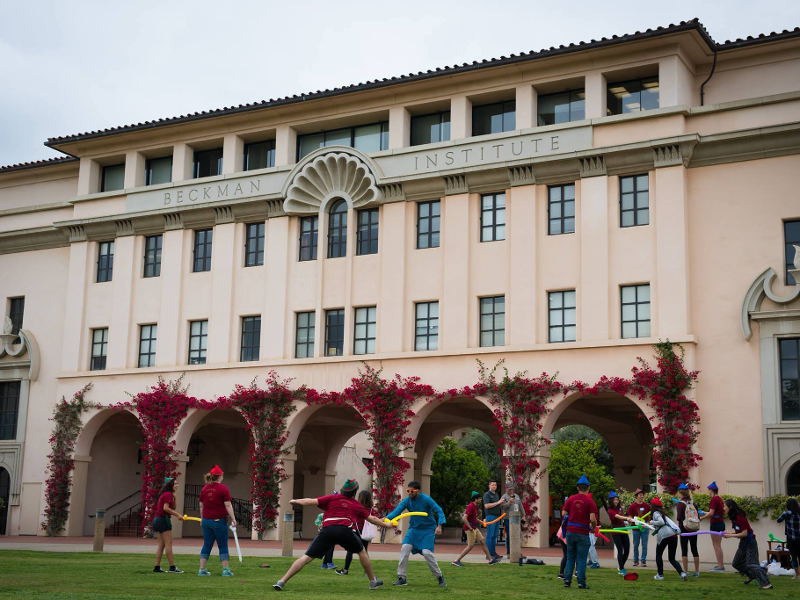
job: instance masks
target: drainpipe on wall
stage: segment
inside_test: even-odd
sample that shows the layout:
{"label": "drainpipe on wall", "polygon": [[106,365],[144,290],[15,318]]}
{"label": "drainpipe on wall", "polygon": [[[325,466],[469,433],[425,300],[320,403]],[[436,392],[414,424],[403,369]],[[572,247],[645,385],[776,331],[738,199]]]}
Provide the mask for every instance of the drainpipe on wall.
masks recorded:
{"label": "drainpipe on wall", "polygon": [[713,77],[716,65],[717,59],[717,52],[715,48],[713,62],[711,71],[707,79],[701,84],[700,95],[701,100],[700,105],[704,107],[704,87],[710,80]]}

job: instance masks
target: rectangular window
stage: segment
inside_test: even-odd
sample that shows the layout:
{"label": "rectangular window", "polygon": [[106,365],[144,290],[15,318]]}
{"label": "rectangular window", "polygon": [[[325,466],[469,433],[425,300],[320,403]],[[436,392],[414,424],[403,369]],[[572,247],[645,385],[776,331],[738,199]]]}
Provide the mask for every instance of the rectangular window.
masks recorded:
{"label": "rectangular window", "polygon": [[780,359],[782,421],[795,421],[800,420],[800,338],[779,339]]}
{"label": "rectangular window", "polygon": [[354,355],[375,354],[376,327],[376,307],[363,307],[355,309],[354,344]]}
{"label": "rectangular window", "polygon": [[300,253],[299,260],[304,261],[317,260],[318,234],[318,217],[301,217],[300,222]]}
{"label": "rectangular window", "polygon": [[357,255],[378,254],[379,208],[374,208],[357,211],[357,218],[358,222],[357,231]]}
{"label": "rectangular window", "polygon": [[415,351],[438,350],[438,344],[439,302],[421,302],[415,304]]}
{"label": "rectangular window", "polygon": [[411,146],[426,144],[450,140],[450,129],[451,115],[450,111],[420,116],[415,116],[411,118]]}
{"label": "rectangular window", "polygon": [[199,178],[220,175],[222,171],[223,149],[221,148],[194,152],[193,173],[193,178]]}
{"label": "rectangular window", "polygon": [[193,272],[203,272],[211,270],[212,245],[213,233],[212,229],[195,230],[193,258]]}
{"label": "rectangular window", "polygon": [[100,242],[98,246],[97,279],[96,280],[98,283],[111,281],[113,276],[114,248],[114,241],[108,242]]}
{"label": "rectangular window", "polygon": [[140,329],[140,338],[139,351],[138,368],[155,366],[157,335],[157,324],[151,324],[149,325],[142,325]]}
{"label": "rectangular window", "polygon": [[585,118],[585,90],[581,89],[579,90],[572,90],[553,94],[539,95],[537,103],[537,118],[538,126],[550,125],[582,120]]}
{"label": "rectangular window", "polygon": [[339,356],[343,355],[344,330],[344,309],[336,309],[325,311],[325,356]]}
{"label": "rectangular window", "polygon": [[163,237],[162,233],[157,235],[149,236],[145,237],[144,269],[143,278],[160,277],[162,251]]}
{"label": "rectangular window", "polygon": [[296,328],[296,358],[313,358],[314,354],[315,332],[315,311],[297,313]]}
{"label": "rectangular window", "polygon": [[607,110],[608,115],[624,114],[659,108],[659,84],[658,77],[649,77],[651,78],[638,79],[616,83],[608,83]]}
{"label": "rectangular window", "polygon": [[15,440],[17,433],[17,427],[21,386],[21,381],[4,381],[0,383],[0,440]]}
{"label": "rectangular window", "polygon": [[320,148],[336,145],[352,147],[366,153],[370,153],[388,149],[389,127],[388,121],[353,127],[321,132],[298,136],[298,160]]}
{"label": "rectangular window", "polygon": [[473,125],[472,134],[473,136],[498,133],[512,131],[516,128],[515,111],[516,100],[511,100],[502,102],[473,107],[472,114]]}
{"label": "rectangular window", "polygon": [[208,320],[190,321],[190,328],[189,349],[188,364],[192,365],[197,364],[206,364],[208,329]]}
{"label": "rectangular window", "polygon": [[631,338],[650,337],[651,333],[650,314],[650,288],[649,284],[626,286],[621,287],[622,338]]}
{"label": "rectangular window", "polygon": [[620,227],[626,227],[649,225],[649,178],[647,174],[627,177],[620,177]]}
{"label": "rectangular window", "polygon": [[548,211],[549,227],[548,231],[549,235],[557,235],[575,232],[575,184],[565,184],[563,185],[548,186]]}
{"label": "rectangular window", "polygon": [[244,149],[244,158],[243,165],[245,171],[266,168],[275,166],[275,140],[268,140],[254,143],[245,144]]}
{"label": "rectangular window", "polygon": [[254,361],[258,361],[260,354],[260,342],[261,320],[260,316],[242,317],[242,328],[241,349],[240,362]]}
{"label": "rectangular window", "polygon": [[12,334],[18,334],[23,325],[25,299],[24,297],[10,298],[9,317],[12,323]]}
{"label": "rectangular window", "polygon": [[149,159],[146,161],[145,172],[145,186],[170,183],[172,179],[173,156],[167,157]]}
{"label": "rectangular window", "polygon": [[107,349],[108,341],[108,328],[92,329],[92,340],[91,353],[90,370],[105,370],[106,366]]}
{"label": "rectangular window", "polygon": [[417,204],[418,211],[417,218],[417,249],[440,247],[440,200],[435,201],[421,202]]}
{"label": "rectangular window", "polygon": [[498,193],[496,194],[486,194],[481,196],[481,242],[500,241],[505,239],[506,212],[505,209],[505,193]]}
{"label": "rectangular window", "polygon": [[256,223],[246,224],[245,263],[245,267],[259,266],[264,264],[265,225],[265,223]]}
{"label": "rectangular window", "polygon": [[576,341],[576,293],[574,289],[568,291],[548,292],[549,308],[549,342],[551,343]]}
{"label": "rectangular window", "polygon": [[796,284],[795,278],[789,274],[789,270],[794,268],[793,264],[795,255],[795,245],[800,246],[800,220],[784,221],[784,235],[785,249],[786,271],[786,285],[791,286]]}
{"label": "rectangular window", "polygon": [[102,169],[102,175],[101,192],[115,191],[124,189],[124,182],[125,164],[119,164],[117,165],[104,166]]}
{"label": "rectangular window", "polygon": [[502,346],[505,345],[505,296],[480,298],[480,347]]}

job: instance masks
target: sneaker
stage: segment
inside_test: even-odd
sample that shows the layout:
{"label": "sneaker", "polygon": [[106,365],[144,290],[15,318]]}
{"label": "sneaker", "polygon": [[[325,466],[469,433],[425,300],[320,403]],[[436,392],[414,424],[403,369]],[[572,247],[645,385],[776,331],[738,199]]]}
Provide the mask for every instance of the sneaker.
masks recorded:
{"label": "sneaker", "polygon": [[210,576],[211,574],[208,570],[204,569],[200,569],[198,573],[198,576]]}
{"label": "sneaker", "polygon": [[328,566],[329,569],[334,569],[334,570],[338,567],[333,563],[329,563]]}
{"label": "sneaker", "polygon": [[683,571],[680,575],[681,579],[684,581],[688,581],[688,573],[684,572]]}
{"label": "sneaker", "polygon": [[283,580],[279,580],[277,583],[272,586],[274,590],[278,591],[282,591],[285,585],[285,583]]}
{"label": "sneaker", "polygon": [[647,567],[646,561],[644,560],[641,561],[641,566],[643,567]]}
{"label": "sneaker", "polygon": [[447,587],[447,585],[443,577],[444,576],[439,576],[438,579],[438,585],[441,587]]}
{"label": "sneaker", "polygon": [[183,574],[184,572],[176,567],[177,566],[171,566],[168,572],[170,573],[179,574]]}
{"label": "sneaker", "polygon": [[500,555],[494,553],[493,558],[499,560],[503,560],[504,557]]}
{"label": "sneaker", "polygon": [[495,557],[487,564],[491,565],[489,566],[497,564],[501,562],[501,558],[497,557]]}
{"label": "sneaker", "polygon": [[634,560],[633,565],[635,567],[639,566],[639,562],[638,560]]}
{"label": "sneaker", "polygon": [[465,565],[458,560],[450,562],[452,565],[458,567],[464,567]]}
{"label": "sneaker", "polygon": [[593,569],[597,569],[601,568],[599,564],[600,563],[593,563],[587,568]]}
{"label": "sneaker", "polygon": [[587,590],[591,588],[587,585],[589,584],[578,584],[578,589],[585,589]]}
{"label": "sneaker", "polygon": [[627,572],[623,567],[622,569],[618,569],[618,574],[622,576],[624,576],[628,573]]}
{"label": "sneaker", "polygon": [[223,568],[222,575],[222,577],[232,577],[235,575],[227,568]]}
{"label": "sneaker", "polygon": [[383,581],[376,578],[374,580],[370,581],[369,585],[369,589],[372,590],[376,589],[383,586],[384,582]]}
{"label": "sneaker", "polygon": [[662,581],[665,579],[663,575],[656,574],[654,577],[654,580],[658,581]]}
{"label": "sneaker", "polygon": [[714,567],[710,569],[710,572],[723,572],[725,571],[725,567],[714,566]]}
{"label": "sneaker", "polygon": [[155,566],[153,572],[156,573],[165,573],[168,571],[164,571],[160,566]]}
{"label": "sneaker", "polygon": [[393,586],[407,586],[407,581],[405,577],[399,577],[399,575],[397,581],[393,583]]}
{"label": "sneaker", "polygon": [[563,587],[568,588],[572,587],[571,586],[571,581],[569,581],[565,579],[564,582]]}
{"label": "sneaker", "polygon": [[698,578],[700,577],[700,573],[697,571],[695,571],[692,576],[696,578]]}
{"label": "sneaker", "polygon": [[336,569],[335,572],[338,575],[347,575],[349,574],[348,570],[342,569]]}
{"label": "sneaker", "polygon": [[564,579],[564,575],[560,573],[557,578],[563,581]]}
{"label": "sneaker", "polygon": [[593,563],[590,561],[586,563],[586,567],[590,567],[595,563]]}

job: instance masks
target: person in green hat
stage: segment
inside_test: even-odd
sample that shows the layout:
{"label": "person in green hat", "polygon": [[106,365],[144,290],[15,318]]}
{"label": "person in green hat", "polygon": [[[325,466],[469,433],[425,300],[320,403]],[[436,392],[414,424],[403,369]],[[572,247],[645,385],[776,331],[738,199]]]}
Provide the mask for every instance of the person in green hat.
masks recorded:
{"label": "person in green hat", "polygon": [[586,564],[590,546],[589,533],[594,531],[599,520],[598,510],[594,500],[589,496],[590,482],[583,474],[576,484],[578,493],[568,498],[562,509],[564,516],[563,528],[566,535],[567,555],[567,560],[564,573],[564,587],[570,587],[572,576],[577,568],[578,589],[589,589],[586,580]]}
{"label": "person in green hat", "polygon": [[[157,501],[152,527],[156,534],[158,541],[154,573],[164,573],[183,574],[181,570],[176,567],[173,556],[171,515],[183,521],[183,516],[174,510],[175,504],[174,490],[175,482],[174,478],[166,477]],[[160,565],[165,551],[170,566],[168,571],[164,571]]]}
{"label": "person in green hat", "polygon": [[485,540],[478,526],[477,509],[481,502],[482,498],[481,494],[474,490],[471,495],[471,499],[466,508],[463,518],[463,529],[466,533],[467,539],[467,546],[452,564],[457,567],[462,567],[466,566],[460,561],[472,550],[476,543],[480,544],[486,556],[489,565],[493,565],[499,563],[501,558],[496,558],[491,555]]}

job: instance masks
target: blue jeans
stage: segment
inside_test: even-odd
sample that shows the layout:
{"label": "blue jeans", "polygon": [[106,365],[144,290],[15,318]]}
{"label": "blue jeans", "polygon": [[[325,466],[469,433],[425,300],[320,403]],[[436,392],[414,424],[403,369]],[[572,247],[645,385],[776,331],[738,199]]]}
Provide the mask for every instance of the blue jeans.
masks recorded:
{"label": "blue jeans", "polygon": [[[490,555],[494,556],[496,553],[496,545],[500,522],[498,522],[491,524],[487,525],[486,537],[486,541],[487,545]],[[489,515],[490,521],[497,517],[494,517],[493,515]]]}
{"label": "blue jeans", "polygon": [[201,519],[204,543],[200,553],[201,558],[208,560],[215,541],[218,546],[220,561],[225,561],[229,560],[228,544],[228,527],[226,519],[220,519],[216,520],[210,519]]}
{"label": "blue jeans", "polygon": [[643,563],[647,560],[647,555],[648,530],[642,531],[635,529],[633,530],[633,558],[634,562],[639,562],[639,543],[641,539],[641,559]]}
{"label": "blue jeans", "polygon": [[588,534],[569,533],[566,533],[567,549],[567,560],[564,572],[564,579],[565,583],[570,583],[572,578],[573,573],[577,567],[577,577],[579,585],[586,585],[586,566],[590,543]]}

